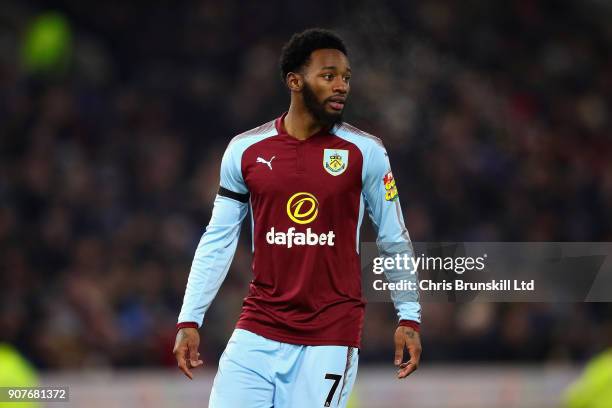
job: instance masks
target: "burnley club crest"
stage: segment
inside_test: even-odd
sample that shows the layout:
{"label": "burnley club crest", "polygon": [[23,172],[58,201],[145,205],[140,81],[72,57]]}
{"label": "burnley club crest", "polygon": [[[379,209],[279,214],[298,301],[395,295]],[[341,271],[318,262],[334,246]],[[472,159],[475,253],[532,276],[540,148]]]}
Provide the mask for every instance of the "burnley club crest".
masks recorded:
{"label": "burnley club crest", "polygon": [[332,149],[324,149],[323,162],[323,166],[326,171],[331,175],[336,176],[342,174],[346,169],[348,165],[348,150]]}

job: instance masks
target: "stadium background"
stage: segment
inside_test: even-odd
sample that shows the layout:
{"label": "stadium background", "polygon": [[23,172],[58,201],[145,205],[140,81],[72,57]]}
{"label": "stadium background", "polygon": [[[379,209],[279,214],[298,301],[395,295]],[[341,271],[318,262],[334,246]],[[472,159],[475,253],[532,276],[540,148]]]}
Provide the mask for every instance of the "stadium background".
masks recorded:
{"label": "stadium background", "polygon": [[[411,239],[418,241],[612,241],[612,149],[610,104],[612,92],[612,6],[606,1],[400,1],[394,2],[198,1],[148,3],[2,0],[0,10],[0,342],[11,344],[41,372],[43,381],[83,381],[83,372],[110,378],[109,372],[183,387],[171,352],[176,322],[193,253],[210,215],[222,152],[232,136],[278,116],[288,105],[288,94],[280,81],[277,64],[280,48],[292,33],[313,26],[335,28],[346,40],[354,73],[346,121],[382,138],[389,151]],[[530,395],[559,401],[561,389],[577,375],[583,363],[612,344],[612,305],[600,303],[429,304],[423,305],[423,369],[401,386],[420,397],[409,402],[387,402],[388,406],[428,406],[446,385],[427,386],[427,379],[449,378],[464,366],[474,393],[483,392],[476,382],[498,378],[507,385],[507,374],[522,383],[557,378],[556,387],[532,389]],[[250,240],[247,223],[231,270],[207,317],[200,351],[210,371],[201,375],[208,380],[237,318],[250,276]],[[358,388],[375,394],[393,381],[392,336],[395,320],[391,304],[371,304],[367,312]],[[494,406],[545,406],[512,404],[530,396],[523,393]],[[200,399],[207,386],[187,388]],[[158,406],[160,399],[150,398],[141,406]]]}

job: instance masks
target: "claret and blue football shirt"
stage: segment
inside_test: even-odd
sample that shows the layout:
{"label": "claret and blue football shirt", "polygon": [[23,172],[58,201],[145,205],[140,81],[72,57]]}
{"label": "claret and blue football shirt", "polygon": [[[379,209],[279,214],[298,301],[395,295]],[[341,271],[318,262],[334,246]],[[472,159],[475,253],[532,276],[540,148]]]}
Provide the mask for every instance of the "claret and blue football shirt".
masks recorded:
{"label": "claret and blue football shirt", "polygon": [[[253,275],[237,326],[273,340],[301,345],[339,345],[359,347],[365,303],[362,297],[359,251],[359,234],[364,212],[368,212],[377,232],[377,243],[400,243],[403,252],[412,252],[387,154],[379,139],[345,123],[325,129],[305,140],[299,140],[286,133],[283,124],[284,116],[235,137],[229,144],[222,159],[219,190],[209,224],[198,245],[189,277],[179,322],[194,322],[201,326],[205,313],[226,275],[235,252],[243,219],[250,212],[252,229]],[[420,322],[420,308],[416,293],[411,301],[393,299],[400,319]],[[396,271],[393,280],[417,278],[409,271]]]}

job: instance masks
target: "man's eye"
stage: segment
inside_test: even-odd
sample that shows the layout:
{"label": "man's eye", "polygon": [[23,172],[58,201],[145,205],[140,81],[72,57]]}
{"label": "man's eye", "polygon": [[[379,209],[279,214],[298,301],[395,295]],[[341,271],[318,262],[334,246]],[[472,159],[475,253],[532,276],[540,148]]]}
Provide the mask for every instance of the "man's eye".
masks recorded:
{"label": "man's eye", "polygon": [[329,80],[333,79],[333,75],[331,74],[324,74],[323,77],[325,80]]}
{"label": "man's eye", "polygon": [[350,81],[351,77],[352,76],[345,76],[344,78],[345,82],[349,83],[348,82]]}

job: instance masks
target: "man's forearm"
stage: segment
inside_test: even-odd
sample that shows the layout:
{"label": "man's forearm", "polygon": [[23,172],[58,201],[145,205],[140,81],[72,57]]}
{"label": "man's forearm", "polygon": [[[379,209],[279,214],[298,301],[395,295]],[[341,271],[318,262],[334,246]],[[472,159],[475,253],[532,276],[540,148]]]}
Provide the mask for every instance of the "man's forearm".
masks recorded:
{"label": "man's forearm", "polygon": [[[401,268],[385,269],[385,275],[389,283],[398,283],[408,281],[414,283],[415,290],[391,290],[391,298],[396,309],[399,321],[404,323],[410,321],[417,324],[410,326],[418,330],[418,325],[421,321],[421,309],[419,301],[418,280],[418,275],[416,270],[412,266],[408,268]],[[379,242],[378,245],[380,254],[385,257],[393,257],[398,254],[412,257],[414,253],[411,242],[406,240],[402,242],[386,243]]]}
{"label": "man's forearm", "polygon": [[182,308],[178,319],[178,323],[195,323],[200,326],[203,320],[204,315],[218,291],[227,274],[237,246],[241,223],[247,212],[247,205],[226,197],[216,196],[215,203],[211,220],[197,247],[192,264],[187,284]]}

